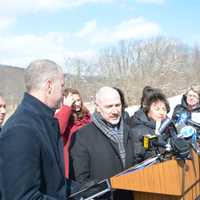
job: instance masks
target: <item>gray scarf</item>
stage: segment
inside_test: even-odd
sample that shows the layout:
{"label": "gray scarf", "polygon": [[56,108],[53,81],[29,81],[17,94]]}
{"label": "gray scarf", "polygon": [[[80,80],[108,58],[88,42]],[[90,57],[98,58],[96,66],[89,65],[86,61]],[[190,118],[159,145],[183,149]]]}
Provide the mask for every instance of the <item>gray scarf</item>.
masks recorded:
{"label": "gray scarf", "polygon": [[96,112],[94,112],[94,114],[92,116],[92,120],[95,125],[110,139],[115,143],[118,145],[119,154],[122,162],[123,163],[123,167],[125,167],[125,162],[126,154],[124,146],[124,142],[123,125],[123,120],[121,119],[119,123],[120,123],[118,128],[117,129],[112,125],[104,120],[100,113]]}

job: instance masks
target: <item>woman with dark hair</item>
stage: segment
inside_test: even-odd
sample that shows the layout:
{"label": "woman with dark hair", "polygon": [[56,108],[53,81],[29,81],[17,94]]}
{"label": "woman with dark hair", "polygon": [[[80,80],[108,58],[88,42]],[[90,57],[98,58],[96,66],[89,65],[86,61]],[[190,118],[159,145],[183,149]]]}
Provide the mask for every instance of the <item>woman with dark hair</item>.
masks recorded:
{"label": "woman with dark hair", "polygon": [[156,132],[158,123],[160,125],[163,120],[167,118],[167,113],[168,113],[170,109],[169,104],[164,94],[159,91],[161,90],[156,90],[146,99],[146,103],[144,109],[143,107],[143,111],[138,113],[137,117],[137,121],[135,121],[134,128],[133,126],[132,131],[134,135],[135,141],[134,141],[136,148],[136,155],[138,162],[139,162],[147,158],[147,157],[152,154],[148,154],[143,147],[143,136],[148,134],[153,136]]}
{"label": "woman with dark hair", "polygon": [[55,116],[58,120],[60,129],[60,132],[62,136],[64,144],[64,151],[65,169],[65,173],[66,177],[69,177],[69,148],[71,143],[72,137],[76,132],[79,129],[89,123],[90,123],[91,119],[90,118],[90,114],[86,107],[83,104],[83,102],[80,94],[78,90],[70,88],[66,88],[64,92],[64,96],[63,100],[62,105],[58,111],[56,112]]}
{"label": "woman with dark hair", "polygon": [[161,91],[160,90],[156,88],[152,88],[152,87],[147,85],[147,86],[144,87],[142,91],[142,94],[140,106],[139,108],[130,119],[130,123],[131,127],[134,127],[135,123],[136,125],[138,120],[140,121],[140,117],[141,115],[144,111],[145,105],[146,107],[146,102],[149,97],[149,95],[150,97],[155,90],[157,91]]}
{"label": "woman with dark hair", "polygon": [[127,102],[126,101],[124,93],[121,89],[117,87],[112,87],[116,90],[117,90],[120,96],[120,98],[122,106],[122,110],[125,111],[125,110],[128,106]]}
{"label": "woman with dark hair", "polygon": [[152,87],[148,85],[143,88],[141,100],[140,107],[141,108],[145,107],[146,103],[146,101],[151,94],[152,94],[155,89]]}

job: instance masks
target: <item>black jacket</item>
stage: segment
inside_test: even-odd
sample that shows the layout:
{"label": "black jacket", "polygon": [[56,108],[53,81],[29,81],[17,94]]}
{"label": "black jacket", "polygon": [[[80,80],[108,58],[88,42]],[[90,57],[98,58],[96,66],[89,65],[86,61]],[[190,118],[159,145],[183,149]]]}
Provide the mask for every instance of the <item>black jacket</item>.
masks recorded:
{"label": "black jacket", "polygon": [[80,182],[86,182],[90,180],[94,180],[99,181],[117,174],[118,173],[131,166],[134,164],[134,148],[132,142],[132,135],[130,132],[130,130],[126,124],[124,124],[124,143],[126,154],[126,162],[124,168],[119,154],[118,146],[97,128],[93,122],[82,128],[78,130],[74,138],[72,145],[70,149],[70,156],[72,160],[72,163],[74,171],[75,179]]}
{"label": "black jacket", "polygon": [[138,109],[140,110],[136,111],[131,120],[132,120],[131,125],[132,129],[131,129],[134,136],[134,141],[135,151],[137,159],[137,162],[141,162],[142,161],[153,154],[147,153],[143,147],[143,136],[148,134],[152,135],[155,134],[156,123],[152,120],[148,118],[146,114],[143,110],[144,109]]}
{"label": "black jacket", "polygon": [[137,125],[141,123],[141,118],[144,114],[143,108],[140,108],[136,111],[135,112],[131,118],[130,119],[131,123],[131,127],[135,127],[133,126]]}
{"label": "black jacket", "polygon": [[62,139],[61,141],[57,121],[53,118],[54,112],[40,101],[29,94],[25,94],[23,101],[16,111],[3,127],[0,139],[0,173],[2,189],[2,200],[33,200],[37,199],[44,200],[66,200],[67,192],[66,179],[65,181],[64,169]]}
{"label": "black jacket", "polygon": [[128,112],[127,111],[123,111],[122,113],[122,117],[123,117],[125,123],[129,126],[131,126],[131,118]]}
{"label": "black jacket", "polygon": [[[97,182],[106,178],[112,177],[113,176],[127,168],[133,165],[135,161],[134,147],[133,146],[132,135],[128,126],[124,122],[124,143],[126,154],[126,160],[124,168],[119,154],[118,146],[105,135],[101,131],[99,128],[98,129],[92,121],[91,123],[82,128],[78,130],[73,141],[70,152],[71,162],[73,166],[74,177],[77,182],[85,183],[92,180]],[[128,199],[129,194],[121,193],[115,194],[113,199],[118,199],[122,200],[124,199]]]}

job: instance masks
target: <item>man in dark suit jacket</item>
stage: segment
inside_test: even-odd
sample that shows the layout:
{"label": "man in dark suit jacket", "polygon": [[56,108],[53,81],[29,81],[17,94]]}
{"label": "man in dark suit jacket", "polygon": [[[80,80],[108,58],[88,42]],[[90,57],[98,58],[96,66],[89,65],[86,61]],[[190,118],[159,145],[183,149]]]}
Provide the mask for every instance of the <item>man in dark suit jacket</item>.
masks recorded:
{"label": "man in dark suit jacket", "polygon": [[58,103],[62,97],[64,85],[64,75],[61,68],[55,62],[48,60],[38,60],[31,63],[25,71],[25,83],[27,90],[21,103],[13,115],[8,120],[2,130],[0,141],[0,169],[1,200],[33,200],[37,199],[44,200],[67,200],[67,195],[68,185],[65,179],[64,171],[63,152],[62,141],[60,138],[59,130],[57,121],[54,117],[54,108]]}
{"label": "man in dark suit jacket", "polygon": [[[120,97],[118,92],[114,88],[108,87],[103,87],[99,89],[96,95],[96,112],[92,116],[92,122],[84,127],[78,130],[71,147],[71,158],[74,176],[75,180],[79,181],[80,183],[84,183],[90,181],[100,181],[115,175],[120,172],[129,167],[133,165],[135,160],[133,144],[133,138],[130,129],[126,123],[124,123],[124,119],[122,116],[122,107]],[[107,195],[102,197],[102,199],[125,200],[132,199],[132,195],[128,192],[124,191],[116,191],[110,196]]]}

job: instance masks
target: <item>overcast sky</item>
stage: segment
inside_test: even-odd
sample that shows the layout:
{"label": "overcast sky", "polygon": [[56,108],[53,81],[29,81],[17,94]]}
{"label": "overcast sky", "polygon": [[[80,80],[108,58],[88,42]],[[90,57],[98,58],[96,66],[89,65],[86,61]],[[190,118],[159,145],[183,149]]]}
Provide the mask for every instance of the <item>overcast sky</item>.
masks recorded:
{"label": "overcast sky", "polygon": [[200,26],[199,22],[200,16],[200,0],[0,0],[0,64],[12,65],[22,67],[27,66],[33,59],[44,58],[52,59],[62,65],[66,56],[86,58],[94,57],[97,52],[101,49],[116,43],[121,40],[130,39],[145,39],[157,36],[160,36],[176,38],[189,45],[200,44]]}

